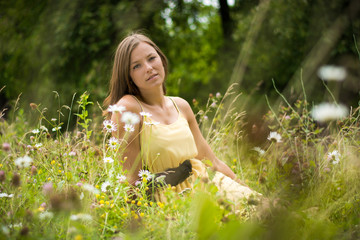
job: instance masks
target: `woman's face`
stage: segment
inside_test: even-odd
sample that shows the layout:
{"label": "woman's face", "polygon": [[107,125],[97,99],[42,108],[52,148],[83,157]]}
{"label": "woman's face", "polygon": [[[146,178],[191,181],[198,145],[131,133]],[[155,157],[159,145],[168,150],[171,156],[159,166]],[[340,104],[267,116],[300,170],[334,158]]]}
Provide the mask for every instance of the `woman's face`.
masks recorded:
{"label": "woman's face", "polygon": [[140,91],[142,91],[156,87],[162,87],[163,81],[164,81],[165,73],[162,61],[159,55],[153,47],[145,42],[140,42],[138,46],[132,51],[130,58],[130,76],[133,81]]}

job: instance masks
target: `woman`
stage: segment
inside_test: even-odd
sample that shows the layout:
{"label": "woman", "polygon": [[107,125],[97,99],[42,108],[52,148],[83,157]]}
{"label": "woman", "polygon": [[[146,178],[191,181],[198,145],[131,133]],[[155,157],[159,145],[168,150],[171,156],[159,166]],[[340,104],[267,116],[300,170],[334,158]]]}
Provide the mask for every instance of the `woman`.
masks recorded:
{"label": "woman", "polygon": [[[187,101],[178,97],[166,97],[165,81],[168,73],[168,63],[164,54],[149,38],[141,34],[131,34],[120,43],[116,51],[110,85],[110,93],[103,103],[106,107],[111,105],[124,106],[126,110],[142,116],[139,124],[135,125],[127,139],[127,146],[124,153],[123,169],[128,171],[127,179],[132,185],[139,179],[138,172],[146,166],[153,173],[161,172],[169,168],[176,168],[187,159],[190,159],[193,175],[176,186],[177,193],[192,187],[192,181],[198,177],[206,175],[205,167],[201,160],[207,159],[211,161],[214,169],[234,180],[238,181],[233,171],[223,162],[217,158],[202,135],[192,110]],[[123,129],[125,125],[121,120],[121,113],[112,113],[111,120],[118,124],[118,130],[113,135],[121,140],[127,132]]]}

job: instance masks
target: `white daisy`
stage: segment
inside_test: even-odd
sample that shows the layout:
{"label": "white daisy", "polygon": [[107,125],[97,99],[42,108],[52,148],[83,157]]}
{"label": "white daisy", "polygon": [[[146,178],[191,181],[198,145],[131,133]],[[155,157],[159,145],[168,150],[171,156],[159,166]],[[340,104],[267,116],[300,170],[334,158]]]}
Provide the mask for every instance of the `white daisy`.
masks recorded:
{"label": "white daisy", "polygon": [[35,129],[31,131],[33,134],[37,134],[41,132],[40,131],[39,129]]}
{"label": "white daisy", "polygon": [[140,170],[138,174],[138,176],[142,178],[142,179],[147,178],[145,179],[150,180],[153,176],[153,174],[147,170]]}
{"label": "white daisy", "polygon": [[119,140],[117,138],[113,137],[111,137],[108,142],[108,146],[112,149],[116,149],[119,144]]}
{"label": "white daisy", "polygon": [[126,181],[126,176],[124,175],[118,175],[117,178],[120,183],[122,183]]}
{"label": "white daisy", "polygon": [[38,144],[35,144],[35,148],[39,148],[44,144],[40,143],[36,143]]}
{"label": "white daisy", "polygon": [[103,123],[104,127],[105,130],[110,133],[116,131],[117,129],[116,125],[113,121],[109,120],[105,120]]}
{"label": "white daisy", "polygon": [[253,150],[259,153],[260,157],[261,156],[265,154],[265,151],[259,147],[254,147]]}
{"label": "white daisy", "polygon": [[94,194],[98,194],[100,193],[98,189],[91,185],[87,183],[86,183],[82,185],[82,188],[85,190]]}
{"label": "white daisy", "polygon": [[105,157],[104,159],[104,163],[112,163],[115,161],[110,157]]}
{"label": "white daisy", "polygon": [[7,198],[11,198],[15,195],[14,194],[10,194],[10,195],[6,193],[0,193],[0,198],[7,197]]}
{"label": "white daisy", "polygon": [[27,156],[17,158],[14,162],[16,166],[18,166],[20,168],[25,168],[30,166],[33,161],[31,157],[30,159],[30,157],[26,155]]}
{"label": "white daisy", "polygon": [[48,130],[45,126],[41,125],[43,126],[40,126],[40,129],[44,131],[48,132]]}
{"label": "white daisy", "polygon": [[44,211],[45,212],[41,212],[39,215],[39,217],[42,221],[44,219],[49,219],[53,218],[54,214],[52,212]]}
{"label": "white daisy", "polygon": [[328,159],[330,162],[331,160],[333,164],[338,164],[340,161],[341,154],[336,150],[333,151],[328,153]]}
{"label": "white daisy", "polygon": [[140,122],[140,119],[138,115],[134,113],[128,112],[124,112],[122,115],[121,121],[125,123],[125,124],[129,124],[134,125]]}
{"label": "white daisy", "polygon": [[150,117],[153,115],[151,113],[145,112],[140,112],[140,115],[144,117]]}
{"label": "white daisy", "polygon": [[19,228],[23,226],[21,222],[19,223],[15,224],[11,224],[7,226],[10,228]]}
{"label": "white daisy", "polygon": [[119,105],[110,105],[107,110],[109,112],[119,112],[121,114],[126,110],[125,106]]}
{"label": "white daisy", "polygon": [[333,120],[341,119],[347,116],[349,112],[347,107],[343,105],[339,104],[326,103],[322,103],[314,107],[311,111],[311,115],[313,119],[319,122],[325,122]]}
{"label": "white daisy", "polygon": [[318,73],[319,78],[326,81],[342,81],[346,78],[347,74],[346,69],[343,67],[335,66],[331,65],[327,65],[319,68]]}
{"label": "white daisy", "polygon": [[109,181],[105,181],[101,186],[101,191],[103,192],[107,192],[107,188],[112,185],[110,183]]}
{"label": "white daisy", "polygon": [[90,221],[92,220],[92,216],[88,214],[80,213],[79,214],[73,215],[70,216],[70,220],[75,221],[79,220],[86,221]]}
{"label": "white daisy", "polygon": [[281,141],[282,138],[280,134],[276,132],[270,132],[270,133],[267,139],[270,141],[274,141],[278,143],[283,141]]}
{"label": "white daisy", "polygon": [[135,184],[135,186],[138,186],[142,184],[142,182],[140,181],[136,181]]}
{"label": "white daisy", "polygon": [[56,127],[52,128],[53,133],[54,132],[57,131],[61,129],[61,126]]}
{"label": "white daisy", "polygon": [[133,125],[131,124],[125,124],[124,126],[124,130],[127,132],[133,132],[135,129]]}
{"label": "white daisy", "polygon": [[165,183],[164,180],[166,176],[164,175],[162,175],[160,176],[155,179],[157,181],[155,182]]}

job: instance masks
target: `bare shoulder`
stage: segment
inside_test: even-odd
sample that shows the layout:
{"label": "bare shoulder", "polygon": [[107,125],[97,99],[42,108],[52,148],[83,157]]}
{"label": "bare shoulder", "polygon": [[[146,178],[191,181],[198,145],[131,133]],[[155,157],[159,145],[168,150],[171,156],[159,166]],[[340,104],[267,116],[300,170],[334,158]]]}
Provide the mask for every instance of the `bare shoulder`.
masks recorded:
{"label": "bare shoulder", "polygon": [[[125,108],[125,110],[123,111],[135,113],[139,115],[140,111],[141,113],[141,108],[139,104],[135,98],[131,95],[125,95],[114,105],[119,106],[121,106]],[[114,112],[111,116],[111,120],[116,122],[120,122],[119,121],[121,115],[117,112]]]}
{"label": "bare shoulder", "polygon": [[129,111],[135,113],[140,113],[141,109],[141,108],[139,104],[135,98],[134,96],[130,95],[124,95],[116,104],[116,105],[125,107],[126,110],[124,111]]}
{"label": "bare shoulder", "polygon": [[188,120],[194,115],[191,107],[189,103],[184,99],[180,97],[172,97],[172,98],[176,103],[179,108],[180,112],[181,112],[185,115]]}

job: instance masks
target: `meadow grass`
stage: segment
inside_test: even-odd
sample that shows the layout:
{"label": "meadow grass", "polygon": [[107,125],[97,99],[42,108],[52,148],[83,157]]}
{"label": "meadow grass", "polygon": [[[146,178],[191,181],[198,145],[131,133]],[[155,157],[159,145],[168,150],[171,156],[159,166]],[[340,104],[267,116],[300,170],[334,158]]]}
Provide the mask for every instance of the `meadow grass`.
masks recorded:
{"label": "meadow grass", "polygon": [[[216,186],[203,179],[196,180],[193,191],[179,194],[170,187],[163,189],[167,202],[156,202],[146,197],[147,180],[143,180],[137,187],[130,186],[125,179],[121,164],[125,142],[109,144],[110,133],[103,129],[101,111],[89,99],[89,94],[85,93],[78,100],[77,124],[74,130],[61,128],[66,125],[62,120],[66,112],[73,108],[60,105],[56,116],[47,116],[41,105],[31,104],[32,112],[38,116],[35,125],[30,123],[24,111],[30,109],[18,109],[15,104],[7,119],[1,118],[0,127],[1,160],[0,165],[0,215],[0,239],[219,239],[360,239],[360,180],[359,176],[360,132],[359,120],[360,108],[353,109],[347,118],[320,124],[311,119],[308,102],[299,99],[294,105],[286,105],[275,112],[270,105],[270,112],[261,117],[273,134],[272,138],[264,140],[260,147],[249,144],[244,128],[246,113],[235,108],[236,95],[228,108],[224,110],[224,99],[233,94],[231,86],[225,95],[211,95],[205,107],[194,101],[194,109],[202,131],[217,156],[228,164],[243,181],[268,199],[267,204],[260,204],[254,213],[251,203],[244,199],[232,202],[218,194]],[[98,117],[89,117],[89,108]]]}

